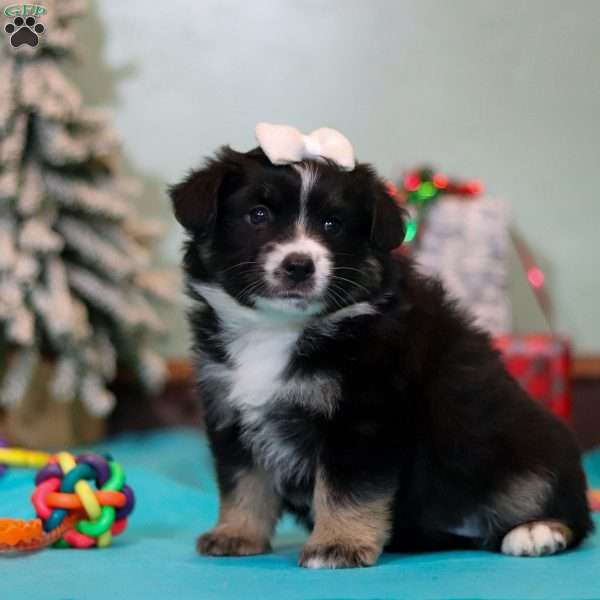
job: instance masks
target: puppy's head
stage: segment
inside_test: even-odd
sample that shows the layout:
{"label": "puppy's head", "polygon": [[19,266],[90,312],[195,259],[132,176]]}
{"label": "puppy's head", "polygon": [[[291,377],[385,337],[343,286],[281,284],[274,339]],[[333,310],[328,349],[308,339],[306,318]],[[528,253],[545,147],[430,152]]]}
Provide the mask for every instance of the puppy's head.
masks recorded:
{"label": "puppy's head", "polygon": [[220,286],[241,304],[259,309],[312,313],[329,312],[369,298],[380,288],[383,265],[390,251],[401,243],[405,232],[402,212],[388,195],[383,183],[369,166],[360,163],[352,172],[344,171],[333,163],[309,160],[282,166],[273,166],[260,149],[239,153],[225,147],[201,169],[191,172],[185,180],[170,190],[176,218],[189,233],[185,267],[191,279]]}

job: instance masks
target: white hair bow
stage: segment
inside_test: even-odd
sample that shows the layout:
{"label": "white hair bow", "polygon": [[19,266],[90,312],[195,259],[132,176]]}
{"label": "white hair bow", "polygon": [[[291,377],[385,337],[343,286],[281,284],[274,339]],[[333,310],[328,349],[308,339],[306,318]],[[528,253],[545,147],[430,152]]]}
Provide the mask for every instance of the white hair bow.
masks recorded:
{"label": "white hair bow", "polygon": [[307,159],[314,159],[325,158],[331,160],[345,170],[352,171],[355,166],[354,152],[351,144],[347,138],[336,130],[329,128],[319,128],[307,135],[302,134],[298,129],[285,125],[277,125],[263,122],[257,124],[255,131],[258,143],[271,162],[275,165],[287,164]]}

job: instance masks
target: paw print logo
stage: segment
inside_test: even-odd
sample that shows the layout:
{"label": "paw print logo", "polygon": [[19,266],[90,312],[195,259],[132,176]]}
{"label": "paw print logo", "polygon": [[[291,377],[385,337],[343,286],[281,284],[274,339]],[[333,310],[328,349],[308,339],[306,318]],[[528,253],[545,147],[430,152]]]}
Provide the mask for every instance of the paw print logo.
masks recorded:
{"label": "paw print logo", "polygon": [[33,47],[38,46],[39,38],[45,31],[44,25],[40,23],[36,23],[36,18],[32,16],[25,17],[17,16],[12,23],[7,23],[4,29],[6,33],[10,35],[10,42],[12,46],[16,48],[25,44]]}

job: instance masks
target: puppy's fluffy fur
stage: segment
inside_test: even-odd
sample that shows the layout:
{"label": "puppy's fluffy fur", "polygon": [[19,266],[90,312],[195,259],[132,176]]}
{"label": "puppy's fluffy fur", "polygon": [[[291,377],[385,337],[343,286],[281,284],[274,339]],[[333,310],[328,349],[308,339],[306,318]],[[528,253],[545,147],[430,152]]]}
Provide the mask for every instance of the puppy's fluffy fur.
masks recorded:
{"label": "puppy's fluffy fur", "polygon": [[198,538],[198,551],[213,555],[239,555],[266,552],[277,520],[285,509],[295,514],[313,531],[300,556],[300,565],[321,569],[373,565],[383,549],[402,551],[464,547],[498,550],[515,555],[546,555],[580,543],[591,528],[578,447],[567,427],[529,398],[508,373],[486,334],[474,327],[465,313],[449,299],[438,281],[419,276],[408,259],[391,257],[390,251],[404,239],[403,215],[386,193],[383,184],[370,167],[361,163],[349,173],[328,162],[306,161],[288,166],[273,166],[259,149],[244,154],[226,148],[171,190],[175,216],[188,232],[183,266],[193,304],[190,315],[200,390],[221,493],[220,519],[214,529]]}

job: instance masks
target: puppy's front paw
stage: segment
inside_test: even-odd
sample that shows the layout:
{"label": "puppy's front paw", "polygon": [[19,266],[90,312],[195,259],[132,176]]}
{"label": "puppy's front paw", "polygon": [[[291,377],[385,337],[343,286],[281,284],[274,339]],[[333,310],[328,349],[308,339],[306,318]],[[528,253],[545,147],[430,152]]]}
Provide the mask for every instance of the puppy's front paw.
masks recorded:
{"label": "puppy's front paw", "polygon": [[261,554],[270,552],[271,548],[268,540],[255,538],[243,532],[216,527],[216,528],[200,536],[197,540],[196,548],[199,553],[204,555],[219,556],[240,556]]}
{"label": "puppy's front paw", "polygon": [[313,545],[309,543],[304,547],[299,560],[299,565],[306,568],[319,569],[334,569],[364,567],[373,565],[377,560],[380,553],[377,549],[368,546],[344,542]]}

